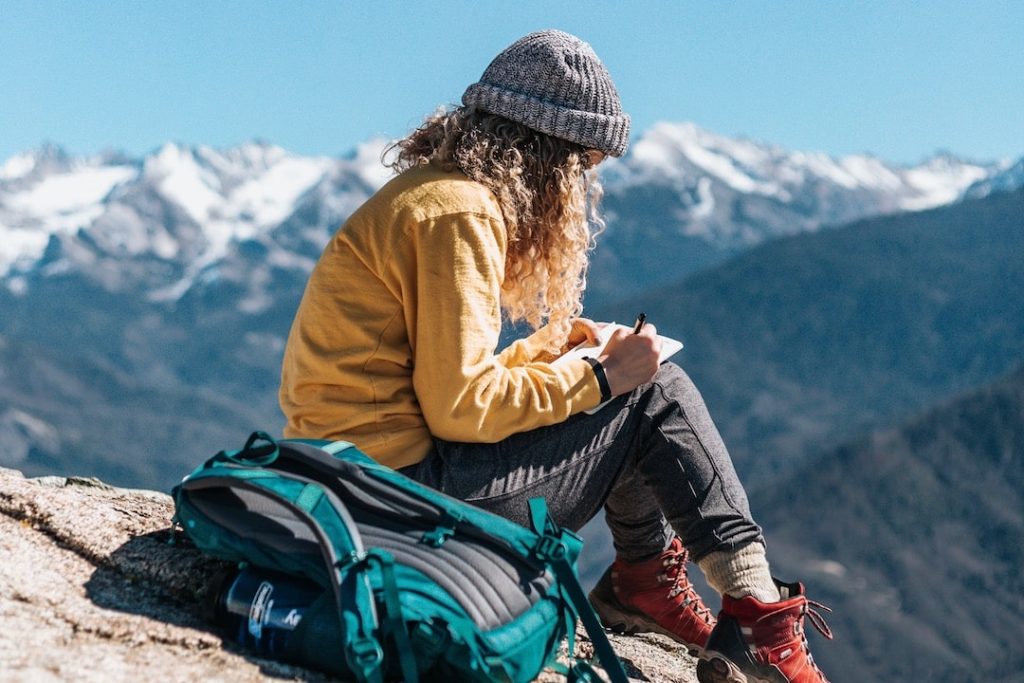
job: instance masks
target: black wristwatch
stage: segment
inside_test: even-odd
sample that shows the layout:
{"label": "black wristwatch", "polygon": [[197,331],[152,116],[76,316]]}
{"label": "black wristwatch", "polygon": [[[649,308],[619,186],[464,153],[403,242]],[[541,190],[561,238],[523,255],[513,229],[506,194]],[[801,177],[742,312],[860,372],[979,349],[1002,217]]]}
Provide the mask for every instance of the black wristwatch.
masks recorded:
{"label": "black wristwatch", "polygon": [[589,357],[582,358],[591,365],[597,380],[601,393],[601,399],[602,403],[611,399],[612,397],[610,386],[604,369],[599,360]]}

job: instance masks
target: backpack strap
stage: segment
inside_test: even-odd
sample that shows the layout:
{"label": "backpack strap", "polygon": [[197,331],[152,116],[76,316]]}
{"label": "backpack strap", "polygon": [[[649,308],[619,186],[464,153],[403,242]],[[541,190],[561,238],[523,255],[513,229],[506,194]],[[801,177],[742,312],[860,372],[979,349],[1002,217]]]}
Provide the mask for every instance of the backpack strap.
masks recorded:
{"label": "backpack strap", "polygon": [[[264,431],[256,431],[250,435],[242,449],[234,451],[222,450],[207,462],[206,467],[217,463],[228,462],[248,467],[265,466],[273,463],[279,455],[279,449],[276,441]],[[256,446],[259,441],[267,442],[262,446]]]}
{"label": "backpack strap", "polygon": [[[334,494],[319,483],[297,476],[266,468],[277,460],[280,454],[278,443],[264,432],[254,432],[239,451],[221,451],[188,476],[174,491],[179,517],[189,492],[210,488],[247,490],[268,498],[289,509],[310,528],[317,540],[327,566],[327,578],[334,596],[339,618],[347,633],[353,634],[348,641],[343,655],[358,683],[384,683],[384,652],[377,637],[378,615],[368,571],[367,558],[358,529],[347,508]],[[389,582],[397,598],[392,566],[382,567],[386,593]],[[347,534],[347,543],[338,549],[327,528]],[[405,680],[415,683],[415,666],[411,678],[407,670],[408,662],[402,661]],[[388,617],[401,623],[400,605]],[[392,636],[399,640],[405,634],[404,626]],[[352,551],[339,555],[339,550],[348,548]]]}
{"label": "backpack strap", "polygon": [[[622,664],[608,640],[604,630],[579,582],[573,563],[581,545],[578,537],[557,526],[548,513],[544,498],[534,498],[529,500],[531,523],[534,531],[541,536],[534,550],[534,555],[549,565],[557,578],[564,598],[579,616],[593,644],[599,660],[613,683],[629,683]],[[593,669],[583,662],[576,662],[574,657],[575,627],[574,618],[567,624],[568,654],[572,664],[569,674],[569,681],[586,681],[595,680]]]}
{"label": "backpack strap", "polygon": [[400,667],[402,672],[402,680],[406,683],[418,683],[418,669],[415,656],[403,617],[399,591],[394,569],[395,563],[390,553],[382,550],[374,550],[366,553],[364,561],[367,565],[377,563],[381,576],[383,597],[384,617],[380,623],[382,633],[386,637],[390,636],[394,642],[395,650],[398,654]]}

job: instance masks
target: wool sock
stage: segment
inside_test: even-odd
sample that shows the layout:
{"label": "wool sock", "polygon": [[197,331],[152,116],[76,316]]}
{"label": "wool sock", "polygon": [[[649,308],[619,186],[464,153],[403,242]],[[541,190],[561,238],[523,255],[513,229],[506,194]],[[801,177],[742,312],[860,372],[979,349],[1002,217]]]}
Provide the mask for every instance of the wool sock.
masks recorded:
{"label": "wool sock", "polygon": [[752,542],[737,549],[713,551],[699,561],[698,565],[704,574],[710,586],[720,593],[738,599],[749,595],[764,603],[776,602],[780,600],[780,595],[771,575],[765,552],[765,546],[759,542]]}

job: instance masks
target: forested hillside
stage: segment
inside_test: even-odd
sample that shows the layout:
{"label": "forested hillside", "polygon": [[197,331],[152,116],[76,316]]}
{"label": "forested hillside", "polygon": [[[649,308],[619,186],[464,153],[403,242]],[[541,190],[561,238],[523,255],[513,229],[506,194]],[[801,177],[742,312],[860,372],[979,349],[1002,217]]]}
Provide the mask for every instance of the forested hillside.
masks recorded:
{"label": "forested hillside", "polygon": [[682,339],[686,346],[675,359],[689,371],[704,394],[739,467],[753,484],[797,465],[808,454],[819,452],[875,427],[885,425],[955,393],[1002,375],[1024,358],[1024,192],[1016,191],[927,211],[866,220],[836,229],[774,241],[673,285],[590,311],[596,317],[629,321],[640,310],[664,333]]}
{"label": "forested hillside", "polygon": [[836,611],[828,616],[836,636],[835,642],[814,641],[815,656],[836,683],[890,683],[894,681],[928,681],[932,683],[997,683],[1019,681],[1024,664],[1019,635],[1024,631],[1024,398],[1023,367],[1003,379],[932,410],[898,428],[878,432],[826,454],[756,496],[752,502],[768,533],[770,557],[778,575],[805,580],[811,597],[829,604]]}

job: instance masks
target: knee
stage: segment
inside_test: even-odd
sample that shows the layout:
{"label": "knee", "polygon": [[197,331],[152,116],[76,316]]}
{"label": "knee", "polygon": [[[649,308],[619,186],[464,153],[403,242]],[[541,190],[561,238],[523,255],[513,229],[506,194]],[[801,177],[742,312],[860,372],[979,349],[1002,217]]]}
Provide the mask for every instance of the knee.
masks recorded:
{"label": "knee", "polygon": [[694,383],[688,374],[678,365],[672,362],[667,362],[660,365],[658,370],[652,380],[652,384],[659,386],[669,395],[700,395]]}
{"label": "knee", "polygon": [[674,363],[666,362],[661,365],[653,378],[649,386],[654,396],[654,401],[660,400],[670,404],[677,405],[687,410],[694,409],[705,409],[705,403],[702,395],[691,378],[681,367]]}

